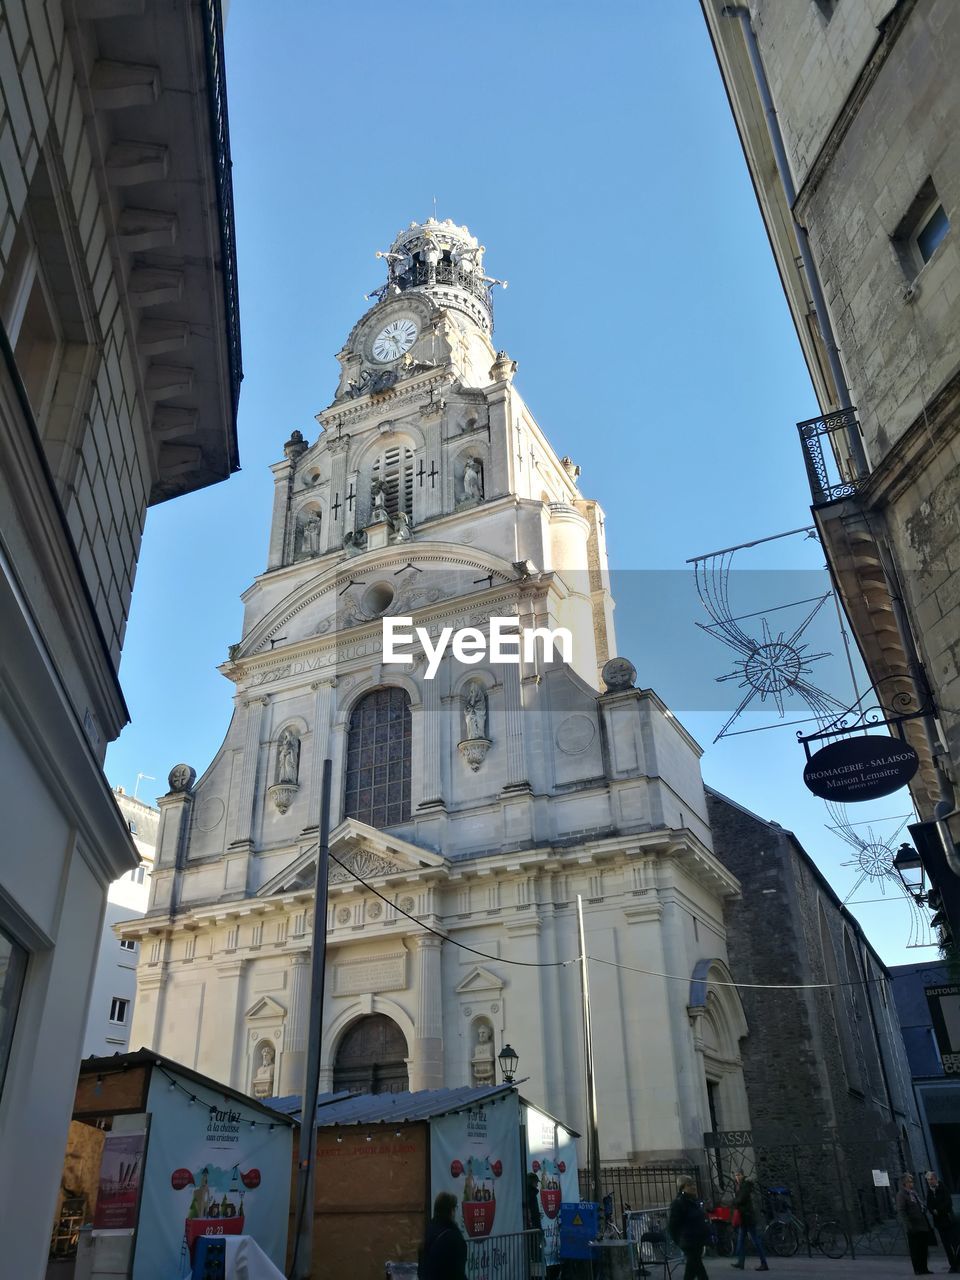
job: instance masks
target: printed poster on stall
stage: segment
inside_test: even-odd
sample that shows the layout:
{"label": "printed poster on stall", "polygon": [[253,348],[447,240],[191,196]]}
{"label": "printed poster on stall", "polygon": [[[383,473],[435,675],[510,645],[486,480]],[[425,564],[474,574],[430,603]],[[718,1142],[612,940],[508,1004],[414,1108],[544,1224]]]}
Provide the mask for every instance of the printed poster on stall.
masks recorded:
{"label": "printed poster on stall", "polygon": [[547,1267],[560,1263],[560,1206],[562,1202],[579,1202],[580,1195],[575,1140],[565,1127],[527,1104],[525,1111],[528,1159],[528,1174],[535,1174],[538,1207],[544,1236],[544,1260]]}
{"label": "printed poster on stall", "polygon": [[268,1117],[237,1100],[213,1096],[186,1080],[172,1088],[164,1074],[155,1072],[147,1105],[152,1113],[151,1140],[146,1164],[134,1269],[137,1280],[177,1280],[191,1275],[194,1246],[201,1236],[251,1235],[276,1266],[283,1269],[291,1177],[291,1130],[286,1124],[270,1125]]}
{"label": "printed poster on stall", "polygon": [[455,1194],[458,1202],[458,1222],[468,1240],[523,1231],[521,1157],[519,1130],[519,1105],[516,1093],[510,1093],[494,1101],[431,1121],[431,1199],[443,1190]]}
{"label": "printed poster on stall", "polygon": [[99,1185],[93,1223],[93,1234],[121,1233],[132,1234],[136,1228],[143,1164],[147,1135],[145,1130],[135,1132],[106,1134],[101,1155]]}

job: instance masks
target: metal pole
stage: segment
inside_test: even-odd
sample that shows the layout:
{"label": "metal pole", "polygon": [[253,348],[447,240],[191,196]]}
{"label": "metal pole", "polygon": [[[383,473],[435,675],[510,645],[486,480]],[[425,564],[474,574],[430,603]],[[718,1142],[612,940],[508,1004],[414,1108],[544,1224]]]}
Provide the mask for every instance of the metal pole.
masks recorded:
{"label": "metal pole", "polygon": [[296,1233],[292,1273],[294,1280],[310,1280],[312,1269],[317,1106],[324,995],[328,885],[330,804],[332,761],[325,758],[322,771],[317,870],[315,890],[306,1066],[300,1127]]}
{"label": "metal pole", "polygon": [[584,1032],[585,1069],[586,1077],[586,1111],[591,1192],[593,1201],[599,1205],[602,1201],[602,1189],[600,1177],[600,1169],[597,1098],[596,1093],[589,993],[589,981],[582,906],[582,896],[577,894],[577,903],[580,955],[580,967]]}

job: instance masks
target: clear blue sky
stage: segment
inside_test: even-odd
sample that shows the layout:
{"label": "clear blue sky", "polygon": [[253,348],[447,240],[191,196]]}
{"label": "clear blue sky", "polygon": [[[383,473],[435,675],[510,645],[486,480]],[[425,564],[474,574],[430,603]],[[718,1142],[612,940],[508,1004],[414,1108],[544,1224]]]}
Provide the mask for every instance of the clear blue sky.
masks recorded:
{"label": "clear blue sky", "polygon": [[[487,247],[486,268],[511,284],[496,294],[496,343],[520,363],[516,384],[557,449],[582,465],[581,489],[604,505],[618,600],[618,646],[705,746],[704,778],[745,805],[795,830],[842,895],[852,886],[851,850],[825,829],[826,811],[802,786],[803,755],[789,727],[709,744],[724,722],[735,690],[712,681],[731,669],[731,654],[693,626],[704,617],[686,558],[809,523],[809,499],[794,424],[817,409],[776,273],[703,22],[696,0],[656,4],[633,0],[422,3],[405,9],[376,0],[354,5],[234,0],[227,29],[227,70],[238,238],[245,378],[239,407],[242,472],[223,485],[153,509],[148,518],[121,672],[133,722],[107,754],[108,778],[132,791],[141,771],[140,798],[161,794],[171,765],[183,759],[202,772],[224,737],[233,689],[215,670],[241,632],[240,594],[265,564],[273,481],[268,471],[293,427],[315,439],[314,415],[330,403],[336,384],[336,354],[384,272],[374,257],[407,222],[436,213],[467,224]],[[803,597],[822,562],[816,544],[794,537],[753,555],[735,586],[747,610]],[[907,909],[892,900],[859,912],[879,952],[891,963],[932,957],[932,951],[905,951]],[[851,815],[855,819],[907,812],[903,794]],[[841,662],[832,662],[826,681],[841,699],[850,691]],[[816,648],[841,649],[836,628]]]}

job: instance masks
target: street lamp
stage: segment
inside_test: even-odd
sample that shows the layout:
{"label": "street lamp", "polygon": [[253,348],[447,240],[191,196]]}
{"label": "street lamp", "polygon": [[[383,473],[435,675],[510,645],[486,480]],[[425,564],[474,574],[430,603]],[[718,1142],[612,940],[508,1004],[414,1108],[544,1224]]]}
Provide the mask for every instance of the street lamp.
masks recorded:
{"label": "street lamp", "polygon": [[897,873],[907,893],[919,904],[923,903],[925,899],[925,890],[924,867],[919,855],[911,844],[904,842],[899,848],[893,860],[893,868]]}
{"label": "street lamp", "polygon": [[505,1083],[513,1083],[519,1061],[518,1055],[509,1044],[505,1044],[499,1053],[498,1058]]}

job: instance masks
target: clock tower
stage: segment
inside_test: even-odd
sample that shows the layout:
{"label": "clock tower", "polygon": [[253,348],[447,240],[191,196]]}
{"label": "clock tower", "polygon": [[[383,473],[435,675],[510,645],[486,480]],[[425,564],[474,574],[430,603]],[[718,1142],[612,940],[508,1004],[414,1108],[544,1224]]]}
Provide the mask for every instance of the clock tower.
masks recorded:
{"label": "clock tower", "polygon": [[[489,1082],[494,1054],[508,1039],[522,1053],[526,1095],[579,1128],[584,1110],[580,998],[572,960],[578,956],[575,898],[585,898],[588,950],[651,973],[690,976],[691,985],[649,976],[638,990],[610,972],[595,1001],[595,1038],[609,1050],[598,1064],[603,1157],[621,1162],[649,1152],[690,1156],[711,1126],[708,1083],[726,1129],[748,1127],[737,1039],[746,1027],[735,995],[706,996],[705,976],[726,973],[722,906],[739,886],[712,853],[697,746],[615,647],[602,510],[579,487],[580,467],[557,455],[513,384],[517,363],[493,343],[492,278],[485,273],[483,245],[464,227],[431,219],[402,231],[384,253],[386,277],[339,352],[340,378],[312,442],[294,430],[273,470],[275,490],[267,566],[245,593],[243,633],[220,670],[235,686],[235,710],[222,747],[200,779],[187,764],[174,769],[164,798],[150,912],[125,929],[142,942],[133,1040],[262,1096],[302,1092],[322,761],[333,761],[328,970],[321,1087],[382,1090]],[[534,642],[509,661],[491,660],[490,634],[500,618],[514,619]],[[384,644],[385,633],[403,618],[418,634],[401,659]],[[565,653],[545,638],[562,630],[570,635]]]}

